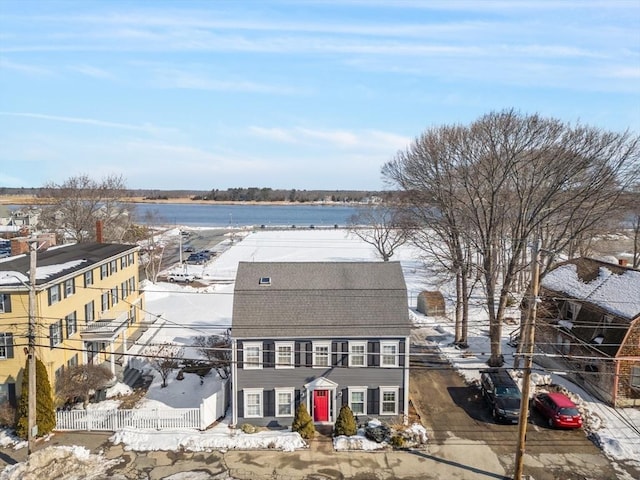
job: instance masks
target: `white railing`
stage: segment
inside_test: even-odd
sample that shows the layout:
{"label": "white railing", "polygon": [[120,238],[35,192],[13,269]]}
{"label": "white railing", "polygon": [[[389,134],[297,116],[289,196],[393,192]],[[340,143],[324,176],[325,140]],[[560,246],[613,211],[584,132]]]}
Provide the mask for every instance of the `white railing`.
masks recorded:
{"label": "white railing", "polygon": [[101,410],[61,410],[56,412],[56,430],[112,431],[128,427],[143,429],[159,429],[190,428],[204,430],[216,420],[224,416],[227,410],[226,393],[228,384],[226,380],[221,383],[221,389],[209,397],[202,400],[199,408],[151,409],[141,409],[121,410],[117,409]]}

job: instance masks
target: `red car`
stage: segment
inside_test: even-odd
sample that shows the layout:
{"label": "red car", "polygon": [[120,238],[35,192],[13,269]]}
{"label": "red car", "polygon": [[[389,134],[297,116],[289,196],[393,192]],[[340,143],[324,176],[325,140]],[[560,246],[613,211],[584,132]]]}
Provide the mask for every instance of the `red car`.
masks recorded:
{"label": "red car", "polygon": [[565,428],[580,428],[583,422],[582,418],[575,404],[565,395],[561,393],[550,392],[548,393],[539,393],[533,396],[533,407],[537,410],[546,418],[550,427]]}

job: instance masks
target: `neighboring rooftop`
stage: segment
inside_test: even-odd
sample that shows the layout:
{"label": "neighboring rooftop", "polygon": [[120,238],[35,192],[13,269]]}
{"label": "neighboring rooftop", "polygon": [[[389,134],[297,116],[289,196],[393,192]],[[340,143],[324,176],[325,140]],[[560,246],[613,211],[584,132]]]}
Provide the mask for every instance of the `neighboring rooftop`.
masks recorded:
{"label": "neighboring rooftop", "polygon": [[[104,261],[125,252],[139,248],[133,245],[96,243],[81,243],[54,247],[42,252],[38,252],[37,256],[36,283],[40,285],[45,284],[70,273]],[[29,282],[29,268],[30,260],[29,255],[19,255],[0,260],[0,285],[7,286],[21,286],[22,282]]]}

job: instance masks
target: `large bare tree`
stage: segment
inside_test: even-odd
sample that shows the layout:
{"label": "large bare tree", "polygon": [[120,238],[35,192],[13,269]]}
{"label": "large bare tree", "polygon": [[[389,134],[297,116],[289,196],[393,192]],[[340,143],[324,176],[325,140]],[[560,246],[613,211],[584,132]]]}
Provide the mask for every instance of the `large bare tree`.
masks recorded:
{"label": "large bare tree", "polygon": [[[486,298],[491,347],[490,365],[502,365],[501,343],[502,323],[506,307],[522,270],[528,267],[527,245],[541,234],[544,247],[559,252],[566,248],[575,238],[602,222],[617,199],[638,177],[638,163],[640,156],[640,139],[628,133],[613,133],[580,125],[572,126],[557,120],[508,110],[487,114],[468,126],[442,127],[429,130],[382,168],[385,178],[409,193],[419,193],[423,201],[443,215],[451,211],[456,221],[441,223],[450,236],[460,235],[461,239],[477,256],[476,268],[480,274]],[[449,197],[439,193],[442,188],[439,182],[450,182]]]}
{"label": "large bare tree", "polygon": [[55,384],[56,395],[64,402],[72,401],[76,398],[83,398],[83,407],[86,409],[90,399],[91,395],[114,380],[113,375],[109,368],[102,365],[86,364],[65,368]]}
{"label": "large bare tree", "polygon": [[389,261],[398,247],[406,243],[411,233],[411,225],[407,222],[408,218],[400,207],[388,200],[383,203],[370,205],[360,208],[358,212],[349,218],[349,231],[354,235],[375,248],[383,261]]}
{"label": "large bare tree", "polygon": [[50,202],[43,210],[40,221],[42,227],[56,232],[64,239],[70,239],[76,242],[96,241],[96,223],[101,220],[104,241],[122,241],[126,231],[131,221],[131,210],[122,201],[126,194],[126,186],[123,176],[109,175],[97,181],[85,174],[68,178],[62,184],[48,183],[41,190],[41,195]]}

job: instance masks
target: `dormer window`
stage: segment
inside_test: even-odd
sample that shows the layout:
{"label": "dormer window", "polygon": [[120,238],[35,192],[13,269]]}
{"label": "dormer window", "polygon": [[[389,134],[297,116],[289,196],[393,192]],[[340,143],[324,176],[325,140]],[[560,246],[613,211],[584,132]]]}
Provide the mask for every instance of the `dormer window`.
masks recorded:
{"label": "dormer window", "polygon": [[271,277],[261,277],[259,280],[259,285],[264,285],[266,286],[271,285]]}

